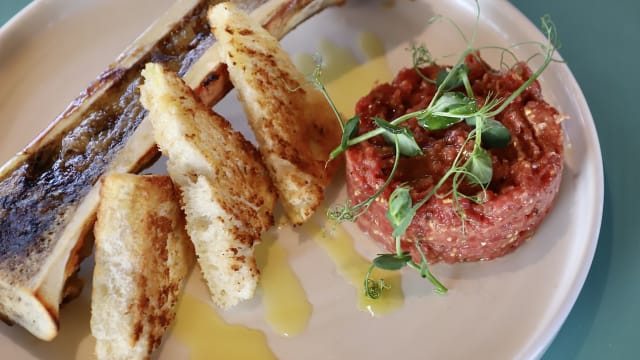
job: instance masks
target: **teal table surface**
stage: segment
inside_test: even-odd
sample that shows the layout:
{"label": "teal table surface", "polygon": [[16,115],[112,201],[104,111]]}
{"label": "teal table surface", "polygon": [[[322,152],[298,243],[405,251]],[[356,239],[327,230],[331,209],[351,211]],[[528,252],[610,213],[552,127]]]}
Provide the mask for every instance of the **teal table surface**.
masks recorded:
{"label": "teal table surface", "polygon": [[640,37],[640,2],[633,0],[599,1],[594,0],[568,1],[540,0],[513,0],[516,6],[534,21],[547,12],[555,19],[562,42],[561,52],[584,92],[595,122],[601,144],[605,174],[605,200],[602,227],[594,260],[585,285],[569,317],[546,354],[545,359],[640,359],[640,353],[640,260],[640,229],[637,225],[640,218],[634,204],[640,198],[634,189],[635,180],[640,174],[634,164],[638,163],[636,156],[640,148],[636,135],[640,129],[640,110],[634,105],[640,92],[637,59],[640,55],[638,44]]}
{"label": "teal table surface", "polygon": [[[544,360],[567,359],[640,359],[640,225],[640,217],[634,205],[640,198],[633,188],[639,178],[640,146],[636,137],[640,132],[640,73],[637,61],[640,56],[640,3],[636,0],[615,0],[611,1],[593,0],[512,0],[513,4],[536,23],[543,14],[550,14],[556,23],[562,43],[560,52],[569,65],[584,93],[594,118],[601,144],[605,173],[605,200],[603,221],[598,245],[592,267],[580,296],[562,328],[544,356]],[[0,4],[0,25],[4,23],[31,1],[25,0],[3,0]]]}

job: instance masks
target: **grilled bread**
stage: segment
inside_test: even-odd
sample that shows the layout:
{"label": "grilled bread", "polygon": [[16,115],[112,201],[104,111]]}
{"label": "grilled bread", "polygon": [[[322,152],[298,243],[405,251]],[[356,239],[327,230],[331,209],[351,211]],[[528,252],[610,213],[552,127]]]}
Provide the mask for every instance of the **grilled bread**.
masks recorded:
{"label": "grilled bread", "polygon": [[296,69],[287,53],[281,48],[279,42],[248,15],[231,3],[223,3],[211,7],[208,16],[212,29],[217,40],[221,58],[227,65],[231,81],[237,90],[250,124],[255,134],[260,151],[280,197],[286,214],[294,225],[300,224],[310,217],[323,199],[323,193],[335,169],[334,163],[327,166],[330,151],[339,144],[340,130],[333,112],[321,93],[311,86],[302,87],[306,82],[304,76]]}
{"label": "grilled bread", "polygon": [[169,177],[157,175],[143,176],[127,174],[113,174],[104,177],[100,193],[101,198],[94,230],[95,240],[95,263],[91,307],[91,333],[97,339],[96,352],[98,359],[146,359],[160,344],[163,334],[175,317],[175,307],[182,283],[193,260],[193,248],[185,230],[184,217],[179,206],[179,197]]}
{"label": "grilled bread", "polygon": [[252,297],[258,282],[259,273],[253,251],[263,232],[273,225],[273,209],[276,197],[271,181],[255,147],[238,132],[234,131],[229,123],[196,99],[191,90],[173,73],[156,64],[147,64],[143,74],[145,82],[141,88],[142,102],[149,111],[155,139],[164,155],[168,157],[167,166],[169,174],[180,189],[187,222],[187,231],[194,244],[199,263],[215,304],[226,309],[240,301]]}

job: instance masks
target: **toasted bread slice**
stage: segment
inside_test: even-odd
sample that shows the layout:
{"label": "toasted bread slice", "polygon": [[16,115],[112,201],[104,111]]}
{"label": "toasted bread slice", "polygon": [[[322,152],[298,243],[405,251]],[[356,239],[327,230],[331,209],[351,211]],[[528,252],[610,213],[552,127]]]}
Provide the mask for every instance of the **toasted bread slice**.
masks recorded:
{"label": "toasted bread slice", "polygon": [[94,228],[95,242],[95,264],[91,305],[91,333],[97,339],[96,352],[98,359],[147,359],[159,345],[163,335],[175,316],[175,306],[182,283],[194,258],[193,248],[185,229],[184,217],[179,205],[179,197],[169,177],[157,175],[143,176],[127,174],[112,174],[103,178],[96,224]]}
{"label": "toasted bread slice", "polygon": [[258,282],[259,273],[253,253],[254,245],[260,241],[261,234],[273,224],[273,209],[276,197],[271,181],[255,147],[249,142],[224,119],[196,100],[191,90],[173,73],[166,70],[157,64],[148,64],[143,72],[145,83],[141,88],[143,105],[149,110],[155,138],[163,154],[168,157],[167,168],[170,175],[181,191],[187,222],[187,230],[194,244],[199,263],[215,304],[225,309],[241,301],[252,297]]}
{"label": "toasted bread slice", "polygon": [[330,151],[339,144],[340,130],[330,106],[319,92],[312,86],[301,87],[307,81],[295,67],[287,53],[281,48],[279,42],[248,15],[231,3],[223,3],[212,7],[208,15],[212,30],[218,42],[221,57],[227,65],[231,81],[235,86],[259,145],[259,149],[279,194],[288,218],[297,226],[310,217],[323,199],[323,193],[335,170],[333,163],[326,167]]}

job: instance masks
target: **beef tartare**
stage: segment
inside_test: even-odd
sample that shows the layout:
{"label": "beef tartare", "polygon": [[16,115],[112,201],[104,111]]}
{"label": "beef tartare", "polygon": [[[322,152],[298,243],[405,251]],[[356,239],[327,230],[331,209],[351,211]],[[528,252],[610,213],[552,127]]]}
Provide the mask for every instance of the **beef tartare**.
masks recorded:
{"label": "beef tartare", "polygon": [[[401,241],[402,250],[410,252],[415,261],[421,261],[416,242],[430,262],[455,262],[488,260],[505,255],[515,249],[531,236],[552,207],[560,186],[563,166],[563,133],[558,112],[543,99],[539,83],[535,81],[494,118],[510,131],[511,139],[506,147],[487,149],[491,157],[493,173],[482,203],[478,203],[462,197],[455,207],[450,192],[452,185],[450,179],[417,212]],[[393,253],[396,249],[396,242],[392,235],[393,228],[385,216],[389,197],[396,187],[401,185],[410,187],[411,198],[415,204],[426,196],[452,165],[472,128],[464,121],[442,130],[430,131],[420,126],[413,118],[402,125],[409,127],[422,151],[421,155],[413,157],[402,156],[391,182],[381,195],[357,220],[359,227]],[[402,70],[391,83],[379,85],[357,103],[355,112],[360,115],[360,134],[375,128],[374,117],[390,120],[428,106],[436,90],[436,86],[422,77],[412,68]],[[346,152],[348,198],[354,203],[359,203],[375,193],[385,182],[389,176],[395,160],[395,148],[379,136],[352,146]],[[526,64],[521,63],[506,71],[495,71],[476,56],[468,56],[465,62],[475,98],[480,105],[490,96],[505,99],[533,74]],[[484,191],[480,186],[465,182],[458,190],[468,197]],[[443,68],[435,65],[421,68],[421,73],[434,80]],[[464,212],[464,221],[459,212]]]}

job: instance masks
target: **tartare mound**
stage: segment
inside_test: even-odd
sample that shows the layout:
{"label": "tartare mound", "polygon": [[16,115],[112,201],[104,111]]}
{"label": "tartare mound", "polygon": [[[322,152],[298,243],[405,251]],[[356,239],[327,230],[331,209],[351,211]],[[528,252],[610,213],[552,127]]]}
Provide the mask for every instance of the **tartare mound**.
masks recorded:
{"label": "tartare mound", "polygon": [[[558,111],[543,100],[540,84],[536,80],[496,117],[511,132],[511,142],[505,148],[489,149],[493,166],[493,176],[488,188],[486,201],[480,204],[462,198],[460,203],[466,216],[464,225],[452,202],[449,192],[452,183],[446,184],[417,213],[402,240],[403,249],[412,253],[415,262],[421,259],[415,243],[423,250],[430,262],[442,261],[447,263],[495,259],[512,251],[528,239],[551,209],[559,189],[563,167],[563,132]],[[360,228],[395,253],[395,241],[391,234],[393,228],[385,216],[389,197],[398,185],[410,185],[413,203],[423,199],[450,167],[471,129],[464,121],[444,130],[430,131],[420,127],[413,118],[407,124],[424,153],[416,157],[402,157],[391,184],[357,221]],[[401,70],[392,82],[379,85],[357,103],[355,112],[360,115],[360,134],[374,129],[372,117],[381,117],[389,121],[401,115],[427,107],[436,90],[435,85],[424,80],[414,68]],[[394,163],[394,149],[379,136],[349,148],[346,153],[347,183],[349,197],[354,204],[361,202],[374,193],[387,179]],[[489,94],[505,99],[533,74],[526,64],[520,63],[508,70],[500,72],[492,69],[476,55],[466,58],[470,79],[476,98],[481,105]],[[434,65],[420,69],[428,78],[434,78],[444,68]],[[473,195],[482,191],[480,187],[467,184],[460,189],[465,195]]]}

